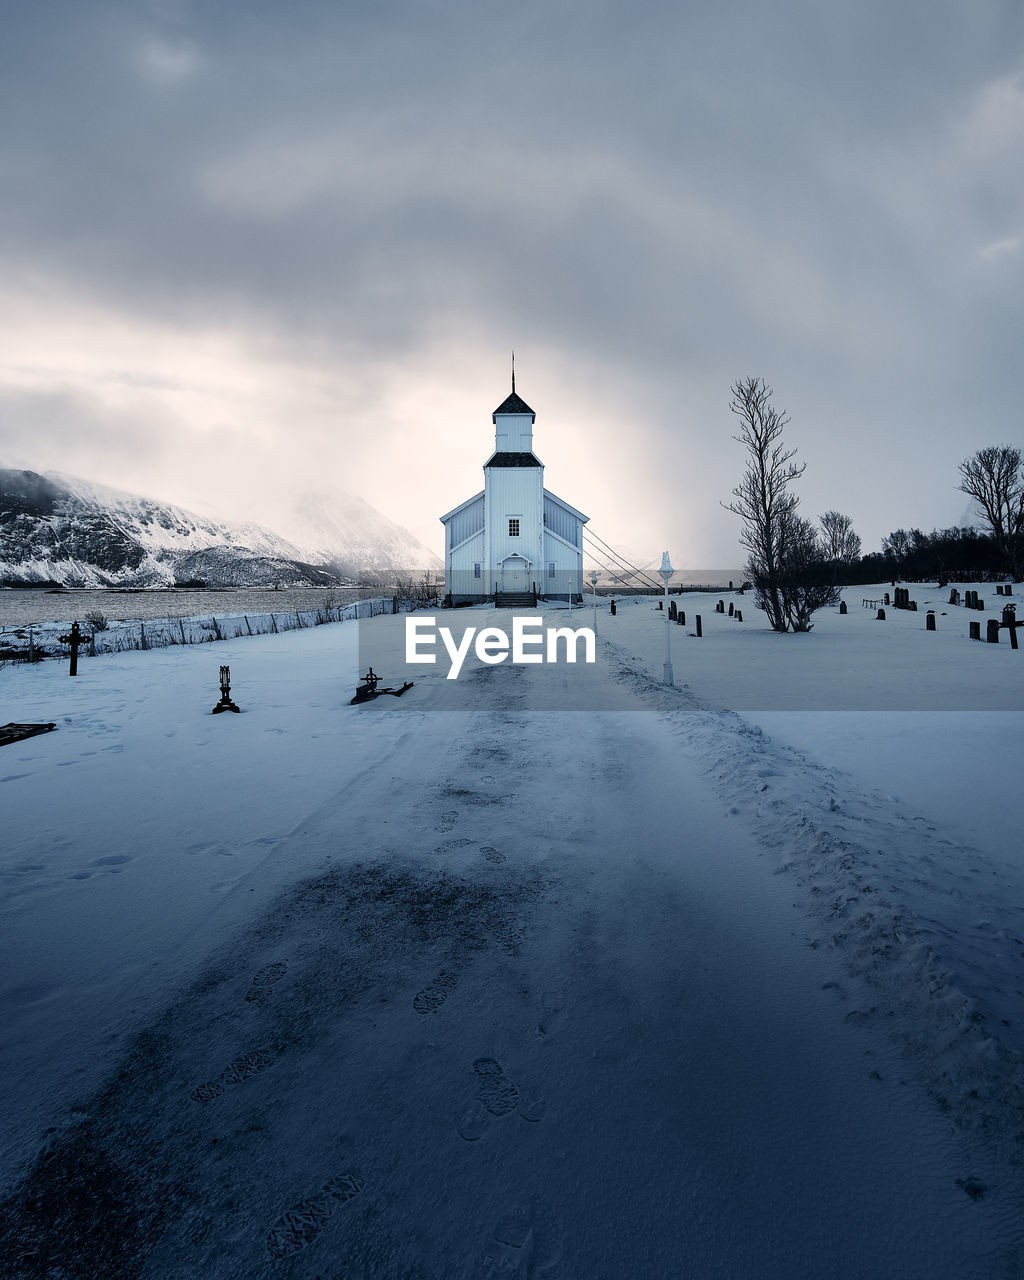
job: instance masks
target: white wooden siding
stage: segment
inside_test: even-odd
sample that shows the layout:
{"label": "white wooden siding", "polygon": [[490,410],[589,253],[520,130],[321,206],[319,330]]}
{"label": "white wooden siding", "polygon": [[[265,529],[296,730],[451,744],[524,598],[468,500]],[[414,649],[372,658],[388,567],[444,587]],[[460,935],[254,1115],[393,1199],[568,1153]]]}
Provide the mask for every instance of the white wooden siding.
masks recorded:
{"label": "white wooden siding", "polygon": [[502,414],[497,417],[495,427],[496,452],[532,452],[532,416],[527,414]]}
{"label": "white wooden siding", "polygon": [[448,522],[450,545],[453,548],[457,547],[469,537],[483,530],[484,526],[484,496],[482,492],[476,499],[455,513]]}
{"label": "white wooden siding", "polygon": [[556,534],[576,547],[581,547],[581,539],[582,521],[575,515],[567,510],[563,505],[552,498],[550,494],[544,493],[544,522],[547,529]]}

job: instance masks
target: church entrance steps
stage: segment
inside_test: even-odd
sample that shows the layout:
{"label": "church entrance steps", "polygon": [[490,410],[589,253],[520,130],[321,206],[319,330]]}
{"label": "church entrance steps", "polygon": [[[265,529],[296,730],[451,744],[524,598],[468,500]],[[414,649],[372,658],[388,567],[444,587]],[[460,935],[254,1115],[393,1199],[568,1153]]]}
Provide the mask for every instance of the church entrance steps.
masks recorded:
{"label": "church entrance steps", "polygon": [[495,608],[518,608],[523,607],[536,608],[536,601],[532,592],[495,592]]}

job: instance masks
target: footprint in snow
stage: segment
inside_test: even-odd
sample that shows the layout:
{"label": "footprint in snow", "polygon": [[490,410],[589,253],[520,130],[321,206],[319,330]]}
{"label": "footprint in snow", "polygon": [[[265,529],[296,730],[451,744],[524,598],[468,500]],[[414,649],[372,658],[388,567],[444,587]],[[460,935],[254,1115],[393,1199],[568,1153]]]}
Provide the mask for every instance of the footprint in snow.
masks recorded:
{"label": "footprint in snow", "polygon": [[455,838],[443,842],[434,848],[434,852],[438,854],[447,853],[455,849],[467,847],[473,843],[473,840],[462,838]]}
{"label": "footprint in snow", "polygon": [[434,1012],[444,1004],[448,997],[449,992],[457,985],[457,977],[453,974],[443,971],[433,979],[430,986],[421,991],[414,997],[412,1002],[414,1010],[421,1015]]}
{"label": "footprint in snow", "polygon": [[456,811],[441,814],[438,823],[435,827],[435,831],[439,833],[447,833],[453,829],[458,819],[459,815]]}
{"label": "footprint in snow", "polygon": [[500,1277],[518,1280],[557,1280],[562,1273],[563,1231],[560,1221],[543,1198],[535,1193],[526,1207],[517,1207],[500,1218],[491,1232],[483,1250],[479,1270],[481,1280],[496,1280]]}
{"label": "footprint in snow", "polygon": [[497,849],[490,846],[481,846],[481,852],[484,858],[493,863],[500,864],[506,862],[506,856]]}
{"label": "footprint in snow", "polygon": [[272,994],[272,987],[284,977],[288,970],[287,962],[282,961],[273,963],[259,970],[253,977],[245,997],[246,1001],[264,1004],[269,1000]]}
{"label": "footprint in snow", "polygon": [[270,1230],[267,1240],[267,1253],[271,1259],[278,1260],[292,1255],[310,1244],[318,1237],[327,1221],[340,1205],[355,1197],[363,1189],[364,1181],[358,1173],[349,1172],[327,1181],[317,1194],[302,1201],[284,1213]]}
{"label": "footprint in snow", "polygon": [[272,1048],[262,1048],[249,1053],[237,1059],[229,1065],[217,1080],[204,1083],[192,1091],[193,1100],[203,1103],[209,1102],[223,1094],[226,1088],[242,1082],[257,1074],[272,1064],[279,1055]]}
{"label": "footprint in snow", "polygon": [[501,1117],[516,1112],[528,1123],[538,1123],[547,1113],[546,1099],[525,1096],[506,1074],[500,1063],[490,1058],[478,1058],[471,1066],[478,1079],[476,1099],[462,1116],[457,1128],[459,1134],[466,1142],[475,1142],[481,1138],[490,1125],[490,1116]]}

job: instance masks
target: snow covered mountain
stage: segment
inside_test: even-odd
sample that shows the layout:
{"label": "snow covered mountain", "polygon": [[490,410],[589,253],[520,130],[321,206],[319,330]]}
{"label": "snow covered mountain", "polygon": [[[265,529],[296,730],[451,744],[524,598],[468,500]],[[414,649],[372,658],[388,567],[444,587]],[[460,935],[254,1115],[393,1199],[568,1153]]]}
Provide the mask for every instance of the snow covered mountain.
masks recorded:
{"label": "snow covered mountain", "polygon": [[185,509],[62,474],[0,469],[0,585],[12,586],[45,583],[101,587],[114,585],[155,586],[201,581],[211,586],[330,585],[351,579],[365,569],[404,567],[406,554],[430,554],[409,535],[359,499],[349,499],[339,507],[341,524],[333,525],[327,499],[316,509],[320,523],[316,535],[304,539],[304,548],[259,524],[229,522],[196,514]]}
{"label": "snow covered mountain", "polygon": [[390,570],[443,570],[442,560],[421,543],[406,529],[388,519],[358,495],[335,489],[330,491],[306,492],[299,497],[285,531],[306,557],[316,563],[323,561],[338,563],[349,573],[376,572]]}

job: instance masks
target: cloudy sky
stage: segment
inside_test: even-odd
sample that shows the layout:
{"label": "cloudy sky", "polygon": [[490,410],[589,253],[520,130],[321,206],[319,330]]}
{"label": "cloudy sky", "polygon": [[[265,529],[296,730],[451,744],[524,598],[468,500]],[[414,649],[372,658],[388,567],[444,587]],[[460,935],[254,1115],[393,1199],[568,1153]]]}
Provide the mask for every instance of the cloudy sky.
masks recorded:
{"label": "cloudy sky", "polygon": [[984,443],[1024,443],[1020,388],[1024,346],[1024,8],[1014,0],[702,0],[698,1],[277,0],[12,0],[4,5],[0,65],[0,464],[69,472],[166,499],[279,524],[295,491],[336,486],[353,490],[439,548],[438,515],[479,489],[514,346],[518,389],[538,413],[535,441],[549,487],[588,513],[606,541],[693,567],[738,563],[736,519],[720,509],[744,462],[728,410],[730,383],[748,373],[766,378],[792,419],[787,438],[808,466],[799,486],[805,515],[836,507],[851,514],[868,550],[895,526],[957,524],[967,509],[956,487],[956,463]]}

